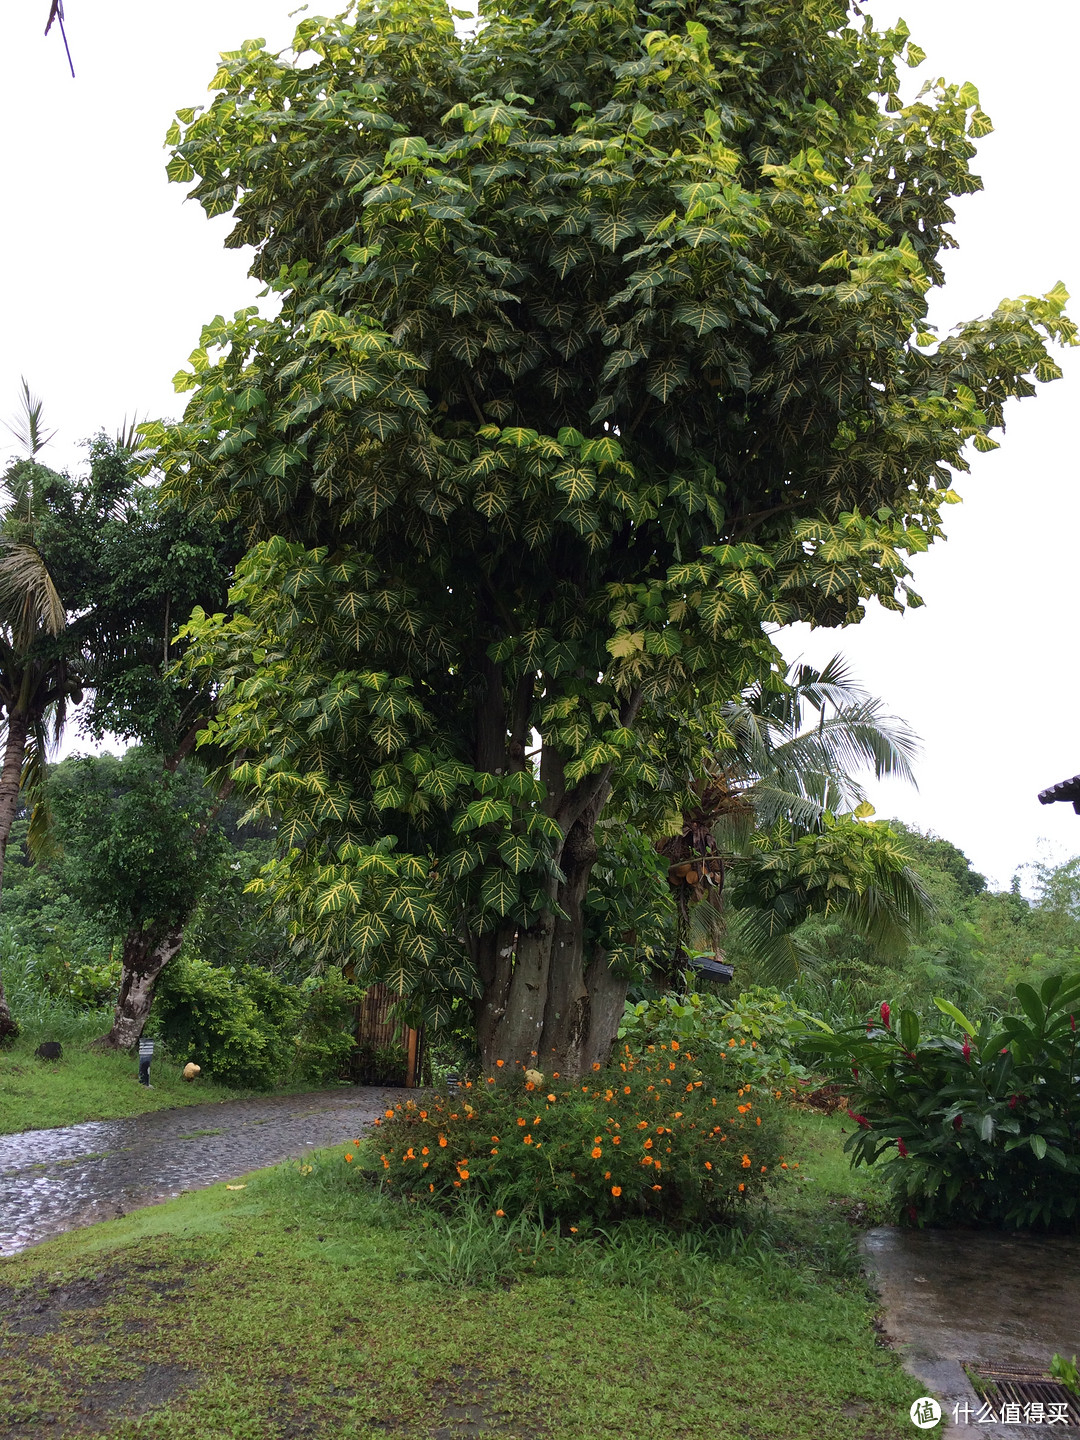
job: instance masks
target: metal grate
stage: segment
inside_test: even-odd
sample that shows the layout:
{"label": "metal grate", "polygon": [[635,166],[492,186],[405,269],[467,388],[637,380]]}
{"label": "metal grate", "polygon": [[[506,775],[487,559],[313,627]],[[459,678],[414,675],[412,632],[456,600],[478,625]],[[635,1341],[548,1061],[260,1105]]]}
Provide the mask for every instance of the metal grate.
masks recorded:
{"label": "metal grate", "polygon": [[1063,1436],[1080,1429],[1080,1401],[1061,1383],[1045,1375],[1032,1375],[1029,1371],[1003,1366],[987,1367],[983,1365],[967,1366],[973,1377],[981,1382],[978,1386],[982,1399],[989,1402],[999,1418],[1005,1405],[1018,1405],[1022,1416],[1026,1415],[1032,1405],[1041,1406],[1045,1414],[1067,1415],[1067,1425],[1062,1425],[1059,1419],[1048,1431]]}

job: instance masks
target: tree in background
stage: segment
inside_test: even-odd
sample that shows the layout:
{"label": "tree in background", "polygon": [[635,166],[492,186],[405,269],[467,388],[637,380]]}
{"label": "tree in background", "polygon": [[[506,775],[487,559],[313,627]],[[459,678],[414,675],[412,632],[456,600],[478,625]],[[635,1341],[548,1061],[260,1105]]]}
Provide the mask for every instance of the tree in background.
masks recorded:
{"label": "tree in background", "polygon": [[193,393],[182,423],[143,431],[162,451],[170,491],[194,511],[236,519],[258,543],[239,568],[230,618],[200,615],[189,629],[195,678],[218,689],[225,707],[208,729],[258,807],[281,815],[284,852],[265,886],[317,949],[355,958],[359,976],[391,980],[429,1019],[444,1015],[454,995],[471,997],[484,1063],[547,1057],[565,1074],[606,1059],[627,983],[588,942],[587,905],[606,806],[638,816],[652,840],[676,830],[732,701],[754,684],[781,689],[774,628],[792,622],[854,624],[871,597],[896,610],[913,603],[906,558],[935,541],[968,441],[989,450],[1006,401],[1059,374],[1045,342],[1073,338],[1062,289],[1012,302],[938,340],[926,323],[928,289],[941,283],[954,196],[976,190],[973,141],[990,129],[973,86],[932,85],[908,106],[898,99],[897,62],[922,60],[904,28],[851,27],[843,4],[520,3],[484,7],[476,36],[459,36],[441,2],[397,0],[299,24],[292,54],[273,56],[255,41],[224,57],[209,110],[180,112],[170,168],[211,214],[234,213],[230,245],[254,247],[252,273],[280,296],[279,314],[214,320],[178,384]]}
{"label": "tree in background", "polygon": [[[69,482],[40,463],[37,457],[52,436],[43,430],[42,402],[32,395],[24,379],[20,422],[12,429],[25,455],[8,466],[3,478],[6,503],[0,517],[0,699],[4,720],[4,749],[0,777],[0,886],[2,882],[8,842],[23,787],[34,799],[29,828],[32,842],[41,846],[45,829],[42,783],[49,742],[62,730],[69,700],[81,698],[78,677],[71,664],[72,638],[65,633],[67,610],[40,544],[40,532],[51,509],[65,501]],[[0,984],[0,1043],[19,1033]]]}
{"label": "tree in background", "polygon": [[65,849],[64,873],[68,888],[87,916],[114,935],[123,936],[122,974],[113,1027],[100,1044],[122,1050],[136,1044],[148,1017],[158,976],[180,949],[186,924],[224,853],[224,839],[214,820],[214,803],[201,768],[190,763],[164,769],[160,756],[133,746],[120,759],[107,755],[69,761],[51,792],[58,832]]}
{"label": "tree in background", "polygon": [[855,932],[879,947],[902,948],[923,920],[926,898],[894,830],[868,821],[873,813],[859,775],[894,776],[915,783],[911,765],[918,741],[904,722],[883,713],[882,703],[853,682],[844,659],[836,655],[820,670],[802,663],[788,666],[781,688],[759,685],[723,708],[724,728],[700,778],[693,785],[694,803],[683,811],[681,828],[659,844],[680,916],[675,956],[685,960],[685,948],[720,948],[732,936],[741,953],[775,982],[798,974],[801,956],[795,933],[811,913],[845,912]]}
{"label": "tree in background", "polygon": [[[153,804],[148,797],[150,759],[140,760],[138,802],[150,816],[173,816],[172,824],[190,829],[175,840],[193,854],[204,853],[206,817],[175,801],[176,778],[211,712],[210,696],[175,673],[182,651],[175,635],[195,605],[220,605],[239,547],[227,528],[162,503],[157,484],[144,478],[153,456],[139,449],[131,431],[114,439],[101,434],[89,445],[89,471],[72,485],[72,504],[53,513],[40,541],[74,613],[68,629],[78,648],[79,669],[86,692],[80,727],[99,741],[107,734],[138,743],[155,756],[161,793]],[[122,1049],[136,1042],[149,1013],[158,976],[180,948],[184,925],[197,904],[200,892],[194,872],[186,876],[182,893],[172,894],[160,923],[136,911],[123,940],[121,977],[114,1024],[100,1043]],[[167,867],[166,851],[158,849],[156,863]],[[174,879],[162,874],[158,885],[168,888]]]}
{"label": "tree in background", "polygon": [[[147,744],[162,756],[163,804],[169,787],[168,775],[194,747],[196,735],[209,716],[209,698],[175,676],[176,632],[196,603],[213,606],[223,603],[231,566],[240,551],[230,530],[161,503],[157,484],[145,474],[153,457],[138,447],[133,430],[113,438],[100,433],[88,446],[88,469],[74,476],[50,471],[37,457],[49,437],[42,430],[41,406],[24,386],[24,419],[18,438],[28,454],[4,476],[10,503],[0,519],[0,699],[5,707],[6,747],[0,778],[0,879],[5,845],[21,790],[31,802],[30,843],[40,848],[48,827],[43,779],[49,731],[58,736],[70,700],[81,702],[79,727],[99,741],[107,734]],[[123,945],[124,964],[142,962],[145,934],[139,929]],[[124,970],[121,992],[140,993],[149,980]],[[15,1027],[0,990],[0,1039]]]}

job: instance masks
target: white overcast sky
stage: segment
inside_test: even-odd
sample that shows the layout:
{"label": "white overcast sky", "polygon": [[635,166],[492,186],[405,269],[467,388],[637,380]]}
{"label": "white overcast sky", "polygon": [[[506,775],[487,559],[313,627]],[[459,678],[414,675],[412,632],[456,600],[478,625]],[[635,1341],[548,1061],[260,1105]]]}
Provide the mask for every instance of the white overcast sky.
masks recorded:
{"label": "white overcast sky", "polygon": [[[69,77],[59,35],[42,36],[48,0],[18,0],[6,13],[8,61],[0,101],[7,220],[0,229],[5,316],[0,359],[0,416],[13,413],[21,374],[46,398],[48,421],[60,428],[51,463],[73,463],[81,439],[124,418],[177,414],[171,378],[197,343],[201,323],[254,301],[244,254],[222,248],[228,218],[209,221],[164,175],[163,135],[176,108],[203,102],[218,52],[254,35],[283,46],[294,25],[282,0],[191,0],[168,6],[133,0],[68,0],[67,27],[78,78]],[[1065,356],[1066,377],[1010,411],[1002,450],[973,458],[973,472],[958,483],[966,503],[948,511],[950,541],[919,561],[916,578],[927,608],[901,617],[878,611],[848,631],[792,632],[784,642],[787,655],[820,660],[842,649],[859,677],[924,737],[918,792],[883,786],[873,794],[879,809],[949,837],[999,884],[1039,854],[1043,839],[1058,859],[1080,851],[1080,819],[1068,805],[1038,806],[1037,791],[1080,770],[1077,553],[1080,522],[1074,430],[1080,395],[1080,353]],[[919,73],[975,82],[997,129],[979,145],[985,193],[961,201],[947,288],[935,301],[933,317],[942,327],[989,310],[1005,295],[1046,291],[1059,279],[1077,292],[1075,63],[1080,35],[1077,0],[910,0],[863,6],[882,24],[902,14],[929,58]]]}

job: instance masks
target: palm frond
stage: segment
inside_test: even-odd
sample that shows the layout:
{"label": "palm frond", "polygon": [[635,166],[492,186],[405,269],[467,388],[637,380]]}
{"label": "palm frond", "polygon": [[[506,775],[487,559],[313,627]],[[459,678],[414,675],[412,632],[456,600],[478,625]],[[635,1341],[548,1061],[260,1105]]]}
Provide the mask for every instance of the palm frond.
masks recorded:
{"label": "palm frond", "polygon": [[40,398],[32,394],[26,379],[21,377],[21,390],[20,412],[13,422],[6,422],[6,427],[15,437],[25,452],[25,458],[35,459],[39,452],[55,437],[56,431],[45,432],[42,422],[44,404]]}
{"label": "palm frond", "polygon": [[20,541],[0,542],[0,612],[6,619],[19,644],[27,649],[37,634],[43,631],[56,636],[66,625],[66,613],[63,603],[41,554],[32,543]]}

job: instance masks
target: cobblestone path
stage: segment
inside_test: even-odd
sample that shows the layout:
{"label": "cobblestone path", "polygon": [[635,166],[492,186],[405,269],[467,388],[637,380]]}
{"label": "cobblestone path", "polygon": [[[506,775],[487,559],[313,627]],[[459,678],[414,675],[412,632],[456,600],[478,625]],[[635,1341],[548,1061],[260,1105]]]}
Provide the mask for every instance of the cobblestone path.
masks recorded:
{"label": "cobblestone path", "polygon": [[11,1254],[50,1236],[199,1188],[357,1136],[398,1092],[370,1087],[341,1087],[299,1095],[261,1097],[160,1111],[132,1117],[0,1136],[0,1254]]}

